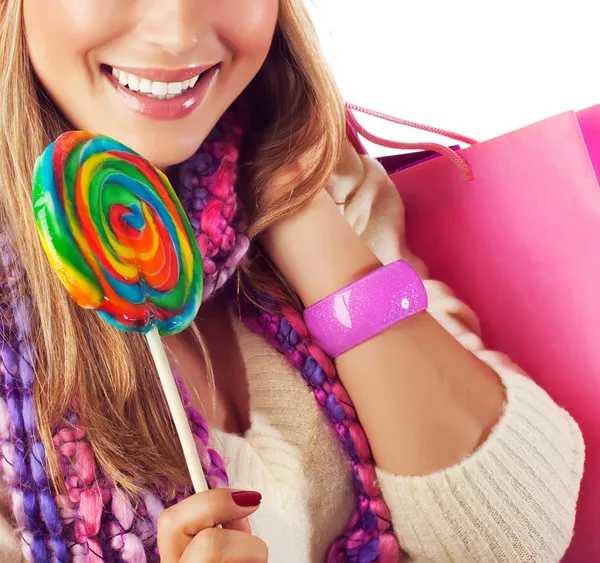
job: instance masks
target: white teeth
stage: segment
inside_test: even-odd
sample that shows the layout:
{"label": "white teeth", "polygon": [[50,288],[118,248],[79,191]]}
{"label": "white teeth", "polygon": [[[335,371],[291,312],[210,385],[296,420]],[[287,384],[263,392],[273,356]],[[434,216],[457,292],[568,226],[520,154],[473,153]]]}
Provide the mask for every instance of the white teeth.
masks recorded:
{"label": "white teeth", "polygon": [[168,86],[167,83],[163,82],[153,82],[152,85],[152,94],[156,96],[166,96],[168,90]]}
{"label": "white teeth", "polygon": [[152,83],[149,79],[142,78],[140,81],[139,91],[142,93],[151,93],[152,89]]}
{"label": "white teeth", "polygon": [[140,89],[140,79],[136,76],[132,74],[128,74],[128,85],[131,90],[135,91],[139,91]]}
{"label": "white teeth", "polygon": [[113,67],[112,70],[112,75],[122,86],[127,86],[132,90],[148,96],[160,99],[171,99],[180,95],[189,89],[195,87],[201,75],[199,75],[187,80],[180,82],[166,83],[168,82],[151,81]]}
{"label": "white teeth", "polygon": [[169,83],[168,85],[168,89],[167,93],[170,95],[177,95],[181,93],[183,89],[182,84],[181,82],[176,82],[174,83]]}

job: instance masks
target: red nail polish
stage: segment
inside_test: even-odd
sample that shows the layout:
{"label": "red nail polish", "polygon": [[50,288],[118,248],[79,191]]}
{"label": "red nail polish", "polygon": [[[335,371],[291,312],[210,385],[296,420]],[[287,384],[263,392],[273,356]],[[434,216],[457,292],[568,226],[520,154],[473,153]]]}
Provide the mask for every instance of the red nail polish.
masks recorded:
{"label": "red nail polish", "polygon": [[238,506],[243,507],[252,507],[257,506],[261,503],[262,497],[260,493],[251,491],[238,491],[231,494],[234,501]]}

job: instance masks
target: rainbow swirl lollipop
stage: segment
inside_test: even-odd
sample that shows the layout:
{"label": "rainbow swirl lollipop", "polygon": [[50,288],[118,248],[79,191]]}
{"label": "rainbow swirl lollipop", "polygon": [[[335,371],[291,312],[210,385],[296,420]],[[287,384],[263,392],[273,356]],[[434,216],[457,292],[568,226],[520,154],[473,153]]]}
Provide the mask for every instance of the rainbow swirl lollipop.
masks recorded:
{"label": "rainbow swirl lollipop", "polygon": [[174,334],[186,328],[194,319],[201,303],[203,282],[202,260],[186,215],[166,176],[136,153],[114,140],[84,132],[75,131],[64,134],[48,147],[36,163],[33,184],[33,205],[37,225],[46,254],[65,287],[80,306],[94,309],[107,321],[122,330],[147,333],[155,326],[160,334]]}

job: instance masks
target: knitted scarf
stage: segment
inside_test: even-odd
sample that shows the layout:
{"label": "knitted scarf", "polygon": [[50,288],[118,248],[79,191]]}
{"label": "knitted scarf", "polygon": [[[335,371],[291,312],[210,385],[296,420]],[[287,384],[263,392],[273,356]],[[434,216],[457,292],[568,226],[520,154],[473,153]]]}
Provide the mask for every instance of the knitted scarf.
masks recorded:
{"label": "knitted scarf", "polygon": [[[159,561],[156,534],[158,516],[167,507],[191,494],[185,487],[178,487],[177,499],[169,501],[159,485],[133,499],[115,487],[98,466],[84,430],[79,424],[75,400],[61,425],[55,429],[54,441],[68,495],[59,495],[52,487],[45,467],[46,453],[39,437],[33,401],[34,372],[29,297],[16,294],[15,290],[23,271],[8,249],[9,240],[0,233],[0,265],[6,278],[0,292],[9,296],[8,305],[0,306],[0,460],[4,479],[9,488],[12,506],[26,559],[37,563],[56,562],[111,562],[138,563]],[[356,497],[355,510],[348,524],[329,549],[327,562],[394,563],[399,560],[399,547],[391,528],[390,514],[377,485],[373,461],[368,442],[350,398],[339,379],[333,362],[311,339],[300,313],[261,295],[257,303],[242,302],[242,315],[246,325],[287,358],[314,392],[315,397],[326,413],[346,453],[353,473]],[[204,261],[205,286],[204,299],[208,298],[226,283],[247,252],[249,242],[244,233],[247,225],[244,212],[235,192],[238,154],[242,133],[234,112],[228,111],[194,155],[179,167],[179,172],[173,183],[190,221]],[[209,430],[205,420],[189,403],[188,391],[180,381],[180,389],[210,488],[228,486],[224,464],[218,454],[209,447]]]}

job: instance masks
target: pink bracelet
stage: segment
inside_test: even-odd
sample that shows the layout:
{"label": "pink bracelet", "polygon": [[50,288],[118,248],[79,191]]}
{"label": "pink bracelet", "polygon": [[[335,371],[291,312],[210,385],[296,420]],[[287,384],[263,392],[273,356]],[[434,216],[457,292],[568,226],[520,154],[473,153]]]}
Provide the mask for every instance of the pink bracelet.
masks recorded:
{"label": "pink bracelet", "polygon": [[378,269],[307,308],[303,314],[308,329],[317,344],[331,357],[336,357],[348,350],[370,339],[400,321],[427,308],[427,295],[422,281],[412,267],[401,259]]}

